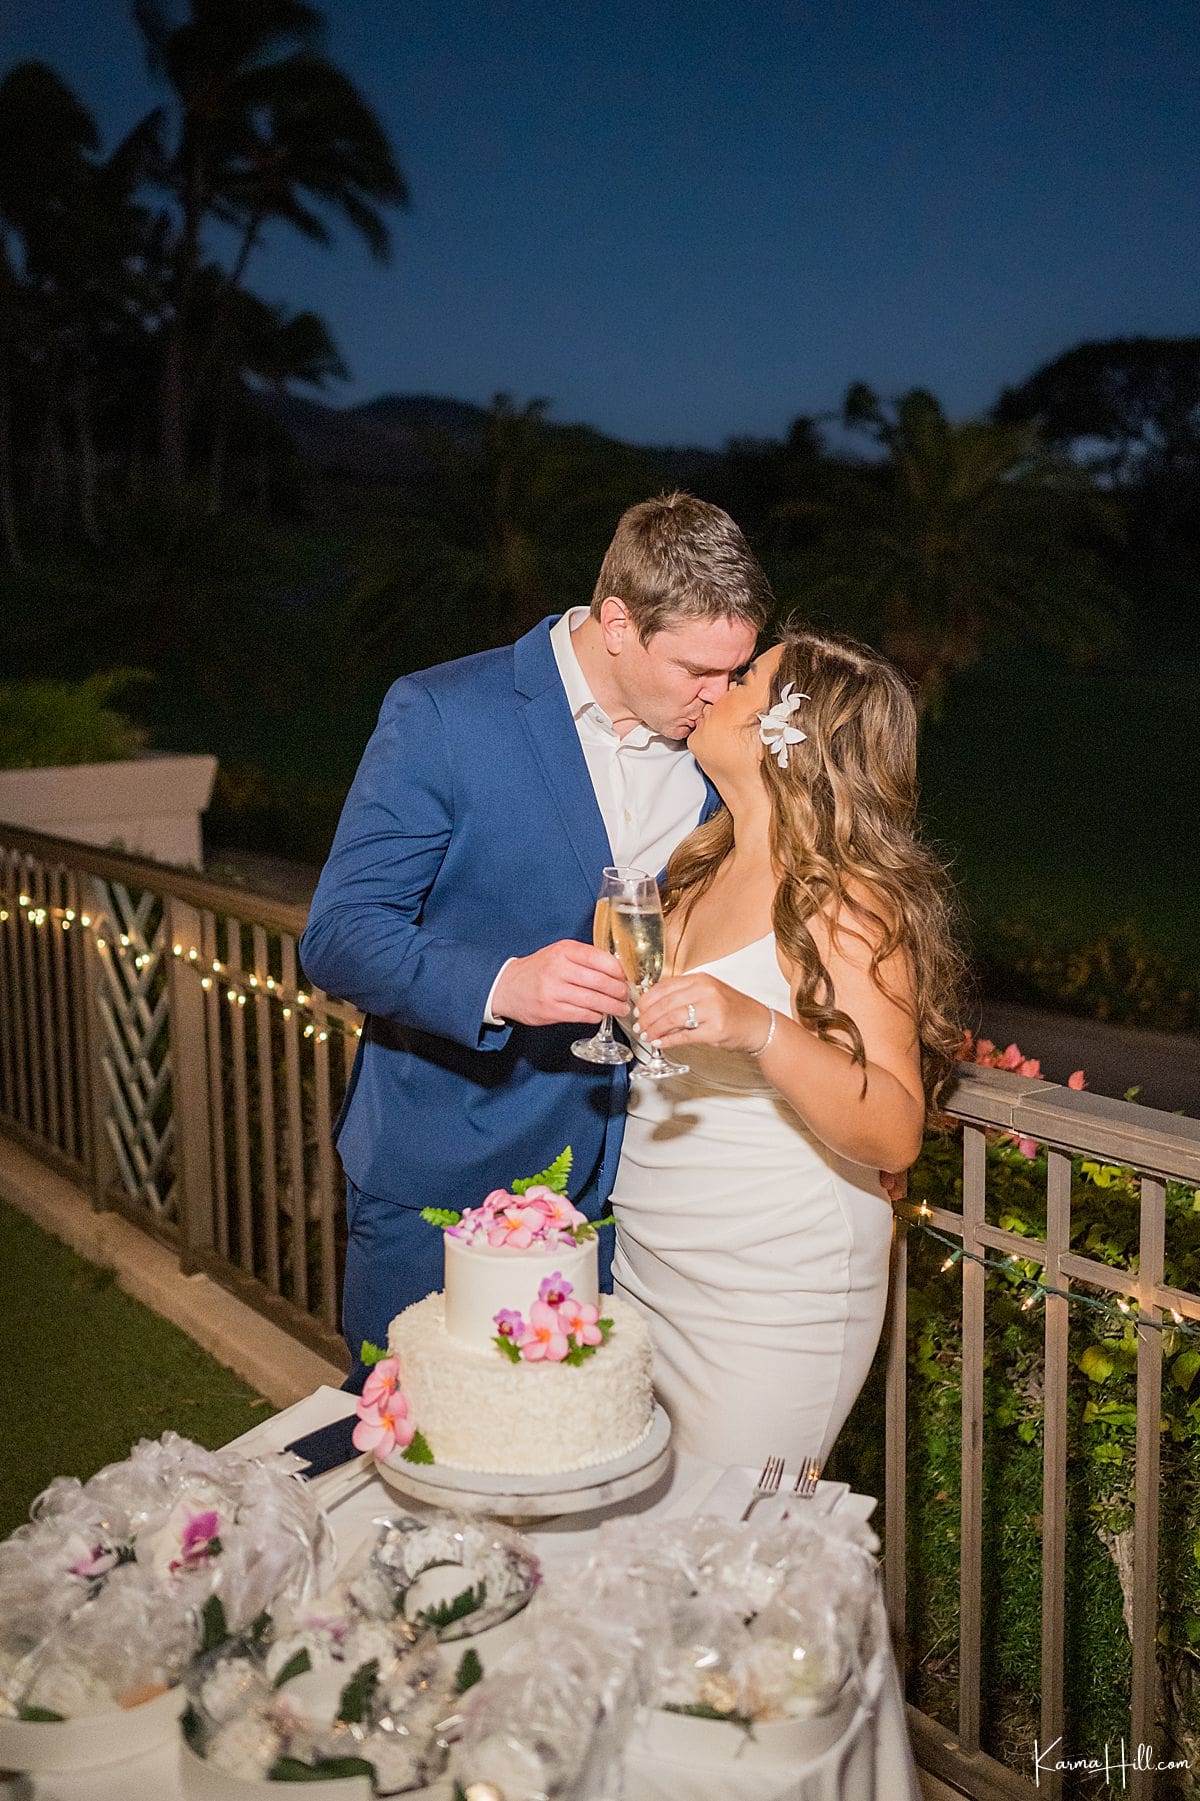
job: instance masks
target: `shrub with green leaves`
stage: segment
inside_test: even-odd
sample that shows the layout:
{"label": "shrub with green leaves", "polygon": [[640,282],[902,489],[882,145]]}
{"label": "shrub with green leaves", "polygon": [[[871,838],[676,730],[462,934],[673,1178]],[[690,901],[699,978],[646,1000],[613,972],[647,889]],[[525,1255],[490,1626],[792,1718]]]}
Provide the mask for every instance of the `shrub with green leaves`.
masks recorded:
{"label": "shrub with green leaves", "polygon": [[[1066,1745],[1086,1748],[1128,1741],[1137,1355],[1139,1322],[1099,1289],[1072,1282],[1068,1416],[1066,1599]],[[1044,1363],[1043,1304],[1035,1295],[1042,1268],[1032,1257],[986,1271],[983,1544],[983,1695],[986,1749],[1026,1776],[1034,1738],[1039,1731]],[[918,1227],[909,1233],[907,1448],[909,1694],[916,1706],[953,1729],[957,1721],[962,1363],[961,1262],[945,1266],[952,1252],[938,1237]],[[1164,1365],[1161,1442],[1159,1667],[1164,1756],[1184,1758],[1200,1773],[1200,1335],[1168,1320],[1162,1334]],[[1139,1184],[1131,1171],[1082,1158],[1072,1173],[1071,1249],[1112,1267],[1136,1271],[1140,1210]],[[987,1150],[988,1219],[1020,1237],[1045,1238],[1047,1152],[1028,1157],[1012,1141],[996,1138]],[[1186,1291],[1200,1288],[1200,1189],[1172,1182],[1167,1185],[1166,1281]],[[838,1470],[880,1493],[881,1371],[878,1367],[838,1446]],[[912,1200],[956,1211],[963,1205],[959,1137],[929,1138],[909,1181]],[[1163,1796],[1199,1792],[1183,1771],[1159,1779]]]}
{"label": "shrub with green leaves", "polygon": [[148,671],[120,667],[77,682],[43,679],[0,684],[0,768],[15,769],[94,763],[132,759],[145,748],[149,735],[111,703],[131,689],[154,679]]}

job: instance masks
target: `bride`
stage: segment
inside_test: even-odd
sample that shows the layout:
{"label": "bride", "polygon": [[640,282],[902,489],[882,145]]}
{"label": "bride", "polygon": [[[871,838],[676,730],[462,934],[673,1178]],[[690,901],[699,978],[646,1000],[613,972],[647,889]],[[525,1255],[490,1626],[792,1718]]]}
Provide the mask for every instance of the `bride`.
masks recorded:
{"label": "bride", "polygon": [[825,1460],[867,1375],[880,1335],[887,1293],[892,1213],[877,1172],[905,1169],[918,1156],[927,1115],[950,1074],[960,1033],[953,1020],[961,961],[950,927],[947,875],[915,837],[916,716],[906,683],[887,662],[862,646],[792,630],[705,712],[688,745],[727,804],[673,853],[664,883],[668,975],[642,996],[633,1022],[642,1039],[679,1052],[690,1074],[633,1084],[612,1204],[617,1222],[613,1288],[643,1311],[655,1342],[655,1382],[681,1445],[717,1462],[760,1466],[767,1455]]}

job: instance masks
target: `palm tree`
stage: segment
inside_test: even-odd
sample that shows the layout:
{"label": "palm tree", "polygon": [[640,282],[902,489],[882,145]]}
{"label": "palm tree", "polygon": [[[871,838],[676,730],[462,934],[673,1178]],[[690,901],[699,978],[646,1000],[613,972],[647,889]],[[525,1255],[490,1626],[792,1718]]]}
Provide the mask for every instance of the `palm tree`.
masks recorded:
{"label": "palm tree", "polygon": [[517,406],[509,395],[498,394],[484,418],[478,444],[457,443],[446,433],[430,434],[425,445],[433,469],[422,493],[359,550],[357,581],[348,606],[346,629],[360,655],[392,644],[420,620],[437,635],[463,627],[465,645],[502,644],[528,630],[553,609],[589,599],[596,568],[618,515],[660,480],[648,456],[585,428],[549,425],[547,401],[538,399]]}
{"label": "palm tree", "polygon": [[[67,85],[43,63],[14,66],[0,83],[0,256],[6,331],[0,412],[10,414],[15,376],[23,374],[28,403],[38,411],[38,447],[31,485],[35,500],[49,495],[57,524],[61,525],[68,469],[73,465],[77,480],[79,511],[86,535],[97,540],[99,467],[95,433],[97,376],[118,367],[120,342],[143,331],[143,313],[151,299],[143,264],[150,222],[134,197],[157,146],[157,116],[151,115],[104,160],[99,157],[96,123]],[[11,434],[8,417],[0,421],[0,440]],[[11,501],[12,473],[9,458],[7,479]]]}
{"label": "palm tree", "polygon": [[[230,429],[236,418],[240,436],[254,439],[260,452],[282,441],[252,402],[244,379],[248,376],[280,399],[293,383],[321,390],[331,381],[347,379],[349,372],[323,320],[311,310],[291,314],[284,306],[273,305],[244,289],[229,295],[220,271],[208,266],[198,284],[196,315],[200,334],[206,333],[206,316],[218,307],[227,307],[227,323],[219,338],[220,360],[210,367],[206,396],[208,513],[215,516],[221,508]],[[260,453],[259,488],[265,487]]]}
{"label": "palm tree", "polygon": [[919,388],[904,395],[889,413],[869,387],[855,383],[844,398],[843,424],[868,434],[884,457],[846,467],[823,507],[806,573],[809,595],[841,596],[860,611],[855,621],[912,679],[920,712],[936,712],[949,678],[978,661],[989,638],[996,632],[1020,633],[1073,654],[1091,654],[1112,641],[1118,594],[1106,575],[1097,546],[1118,531],[1113,510],[1074,470],[1046,455],[1033,428],[985,421],[949,422],[935,397]]}
{"label": "palm tree", "polygon": [[347,77],[318,50],[322,15],[304,0],[188,0],[188,14],[177,23],[165,0],[134,0],[134,15],[145,41],[151,68],[169,83],[178,107],[178,129],[165,174],[181,213],[171,317],[164,332],[160,401],[160,454],[167,485],[178,496],[184,483],[193,398],[210,364],[219,360],[231,302],[219,309],[198,371],[186,368],[191,316],[202,258],[201,233],[207,219],[218,219],[240,232],[240,243],[227,286],[237,289],[266,222],[279,218],[314,241],[328,243],[330,234],[322,213],[338,213],[363,237],[373,257],[385,261],[391,249],[382,207],[407,205],[408,192],[379,121]]}

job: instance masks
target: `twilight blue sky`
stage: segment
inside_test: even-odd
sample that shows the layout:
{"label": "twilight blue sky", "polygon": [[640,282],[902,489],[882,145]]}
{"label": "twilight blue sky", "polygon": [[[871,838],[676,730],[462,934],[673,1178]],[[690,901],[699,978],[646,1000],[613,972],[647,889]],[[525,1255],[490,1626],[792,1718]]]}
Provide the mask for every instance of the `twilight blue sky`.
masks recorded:
{"label": "twilight blue sky", "polygon": [[[385,119],[413,194],[413,211],[396,216],[394,263],[380,270],[347,233],[325,252],[276,231],[250,273],[258,292],[326,315],[354,377],[336,396],[349,402],[391,391],[442,393],[485,403],[496,390],[550,397],[555,418],[583,420],[635,442],[718,444],[729,434],[781,434],[794,414],[835,408],[848,382],[862,377],[887,394],[926,384],[957,417],[988,406],[1000,386],[1086,336],[1200,333],[1200,11],[1193,0],[1009,0],[989,6],[956,0],[735,0],[705,7],[694,0],[480,0],[400,5],[397,0],[327,0],[328,44]],[[157,99],[124,0],[4,0],[0,60],[40,57],[55,64],[97,113],[108,144]]]}

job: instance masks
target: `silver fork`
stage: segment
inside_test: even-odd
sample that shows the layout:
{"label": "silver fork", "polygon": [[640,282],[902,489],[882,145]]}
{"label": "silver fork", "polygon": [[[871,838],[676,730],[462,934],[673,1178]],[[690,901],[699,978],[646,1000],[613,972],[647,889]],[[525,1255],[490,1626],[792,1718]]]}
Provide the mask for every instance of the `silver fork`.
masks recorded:
{"label": "silver fork", "polygon": [[797,1497],[803,1499],[814,1498],[817,1489],[821,1467],[819,1459],[814,1456],[802,1460],[800,1470],[794,1486],[794,1492]]}
{"label": "silver fork", "polygon": [[740,1523],[747,1521],[759,1501],[777,1494],[781,1483],[784,1467],[783,1457],[768,1456],[756,1488],[746,1508],[740,1518]]}

